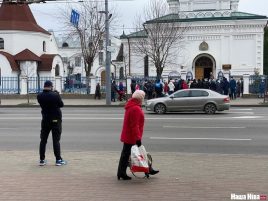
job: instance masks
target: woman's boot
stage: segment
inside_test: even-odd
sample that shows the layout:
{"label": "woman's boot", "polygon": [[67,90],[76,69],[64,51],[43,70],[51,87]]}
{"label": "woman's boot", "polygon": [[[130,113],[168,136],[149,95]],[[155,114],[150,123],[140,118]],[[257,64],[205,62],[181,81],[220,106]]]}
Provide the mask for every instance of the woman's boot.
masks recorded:
{"label": "woman's boot", "polygon": [[149,173],[150,175],[154,175],[160,172],[158,171],[160,170],[154,170],[151,165],[149,168]]}

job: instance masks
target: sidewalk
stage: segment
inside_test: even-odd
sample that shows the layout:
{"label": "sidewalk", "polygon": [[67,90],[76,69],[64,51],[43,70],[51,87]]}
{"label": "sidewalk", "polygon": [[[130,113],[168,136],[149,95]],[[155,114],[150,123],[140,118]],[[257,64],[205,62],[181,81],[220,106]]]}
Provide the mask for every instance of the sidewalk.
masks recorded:
{"label": "sidewalk", "polygon": [[[83,106],[81,107],[90,106],[106,106],[106,100],[104,99],[99,100],[91,99],[67,99],[65,98],[63,99],[65,106]],[[246,106],[250,107],[263,106],[268,106],[268,104],[263,104],[264,99],[254,98],[239,98],[235,100],[231,100],[231,106]],[[28,100],[26,99],[1,99],[1,106],[27,106],[28,104]],[[113,102],[112,101],[111,106],[123,106],[125,102],[123,100],[122,102],[118,101],[117,102]],[[38,106],[36,99],[30,99],[29,102],[29,106]],[[266,100],[266,103],[268,103],[268,100]]]}
{"label": "sidewalk", "polygon": [[48,150],[48,165],[43,167],[37,166],[38,154],[38,150],[34,151],[0,151],[0,201],[8,201],[106,201],[142,201],[140,200],[152,201],[229,201],[232,193],[242,195],[249,193],[268,196],[268,156],[240,155],[200,154],[158,153],[152,153],[154,161],[154,168],[160,169],[160,173],[148,179],[140,179],[134,178],[130,181],[118,181],[116,177],[117,166],[120,152],[63,152],[63,156],[68,161],[68,165],[60,167],[54,166],[54,158],[52,154],[52,150]]}

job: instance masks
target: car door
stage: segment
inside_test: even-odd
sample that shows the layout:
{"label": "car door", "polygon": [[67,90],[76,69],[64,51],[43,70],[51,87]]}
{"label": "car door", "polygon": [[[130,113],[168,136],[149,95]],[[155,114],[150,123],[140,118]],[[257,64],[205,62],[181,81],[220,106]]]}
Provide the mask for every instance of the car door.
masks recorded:
{"label": "car door", "polygon": [[190,96],[190,90],[181,90],[179,91],[174,93],[169,100],[167,104],[169,112],[170,111],[178,111],[187,110],[189,106],[187,101],[189,100]]}
{"label": "car door", "polygon": [[191,105],[190,109],[193,110],[203,110],[205,104],[206,104],[209,94],[207,91],[203,90],[192,90],[191,93],[191,99],[190,97],[188,102],[190,106]]}

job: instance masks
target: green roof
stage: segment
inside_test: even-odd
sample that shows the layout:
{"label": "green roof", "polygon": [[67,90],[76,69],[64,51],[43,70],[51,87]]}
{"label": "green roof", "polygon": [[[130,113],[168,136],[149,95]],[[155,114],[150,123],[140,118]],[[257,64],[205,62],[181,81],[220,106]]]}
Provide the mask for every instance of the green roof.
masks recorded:
{"label": "green roof", "polygon": [[179,18],[179,15],[177,14],[172,14],[166,15],[156,19],[150,20],[145,22],[145,24],[155,23],[158,22],[162,23],[179,22],[185,22],[204,21],[208,21],[227,20],[239,20],[258,19],[268,19],[266,16],[259,15],[242,12],[233,12],[232,11],[231,16],[220,16],[218,17],[213,15],[210,17],[206,17],[184,18]]}
{"label": "green roof", "polygon": [[[215,16],[210,17],[198,18],[199,17],[193,18],[179,18],[179,15],[177,14],[172,14],[166,15],[156,19],[144,22],[146,23],[144,24],[158,23],[162,23],[181,22],[186,22],[205,21],[209,21],[228,20],[240,20],[259,19],[268,19],[266,16],[259,15],[242,12],[232,12],[230,17],[222,17],[224,16],[219,17],[215,17]],[[122,35],[121,38],[143,38],[147,36],[146,32],[143,30],[135,32],[134,32],[128,35]]]}
{"label": "green roof", "polygon": [[147,34],[145,30],[141,30],[141,31],[134,32],[128,35],[121,35],[120,37],[121,39],[132,38],[143,38],[147,36]]}

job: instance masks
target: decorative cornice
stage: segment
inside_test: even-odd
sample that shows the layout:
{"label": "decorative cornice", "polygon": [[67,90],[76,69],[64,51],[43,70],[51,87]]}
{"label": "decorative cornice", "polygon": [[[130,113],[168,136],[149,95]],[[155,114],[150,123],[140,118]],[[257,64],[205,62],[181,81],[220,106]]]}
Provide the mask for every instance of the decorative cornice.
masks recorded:
{"label": "decorative cornice", "polygon": [[187,37],[188,41],[202,41],[206,40],[204,41],[213,40],[220,40],[221,38],[221,36],[217,35],[211,35],[207,36],[189,36]]}
{"label": "decorative cornice", "polygon": [[236,33],[253,32],[253,33],[256,32],[256,33],[263,32],[263,30],[265,26],[264,24],[245,24],[243,25],[219,25],[201,26],[190,26],[188,29],[188,33],[204,33],[212,34],[233,33],[231,32]]}
{"label": "decorative cornice", "polygon": [[246,34],[244,35],[233,35],[234,40],[249,40],[254,39],[255,35],[253,34]]}
{"label": "decorative cornice", "polygon": [[203,18],[210,18],[227,17],[231,17],[232,11],[230,10],[223,10],[219,11],[205,11],[189,12],[182,12],[179,14],[179,18],[182,19],[186,19]]}

